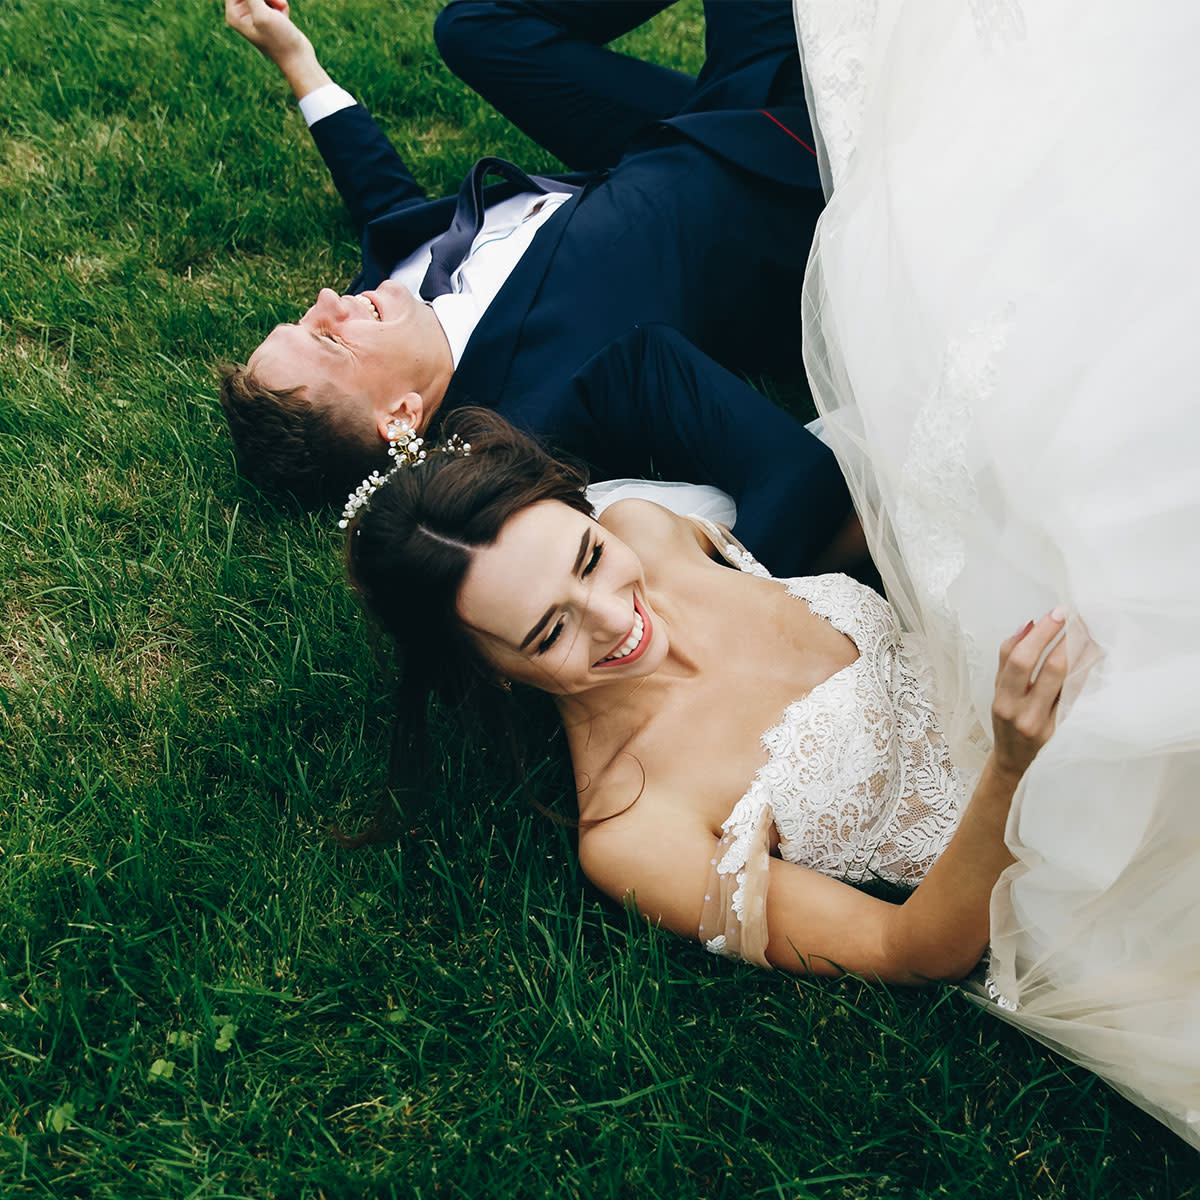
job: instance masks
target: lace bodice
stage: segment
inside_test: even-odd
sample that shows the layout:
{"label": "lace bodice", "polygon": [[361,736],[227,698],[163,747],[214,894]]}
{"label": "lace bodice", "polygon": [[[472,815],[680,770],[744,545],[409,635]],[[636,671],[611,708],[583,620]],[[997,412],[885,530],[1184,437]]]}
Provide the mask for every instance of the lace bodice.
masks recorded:
{"label": "lace bodice", "polygon": [[[783,580],[789,594],[850,638],[859,652],[856,660],[787,706],[779,722],[761,736],[768,758],[726,820],[712,869],[699,935],[708,949],[765,963],[766,930],[765,907],[771,829],[778,834],[778,854],[784,859],[853,883],[879,879],[902,885],[916,885],[943,850],[957,824],[967,785],[952,763],[934,712],[919,678],[922,659],[915,646],[906,644],[890,607],[876,593],[841,574]],[[734,565],[765,577],[768,573],[744,551],[726,543],[720,547]]]}

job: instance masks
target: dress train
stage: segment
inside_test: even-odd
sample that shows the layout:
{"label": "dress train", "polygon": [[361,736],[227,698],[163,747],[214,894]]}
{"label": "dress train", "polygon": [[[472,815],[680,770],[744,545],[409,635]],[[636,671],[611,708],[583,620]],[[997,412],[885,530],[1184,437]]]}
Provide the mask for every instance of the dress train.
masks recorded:
{"label": "dress train", "polygon": [[[1147,6],[1004,0],[797,0],[797,24],[830,202],[819,226],[806,280],[805,359],[829,439],[847,474],[890,599],[906,627],[925,638],[936,680],[937,706],[957,762],[973,770],[986,750],[996,646],[1026,620],[1060,603],[1070,608],[1073,664],[1057,732],[1022,783],[1009,820],[1008,841],[1017,859],[994,890],[988,1003],[1009,1020],[1096,1073],[1200,1148],[1200,419],[1193,347],[1200,310],[1200,172],[1191,147],[1200,86],[1190,51],[1200,40],[1200,10],[1192,0],[1158,0]],[[1101,657],[1087,671],[1088,632]]]}

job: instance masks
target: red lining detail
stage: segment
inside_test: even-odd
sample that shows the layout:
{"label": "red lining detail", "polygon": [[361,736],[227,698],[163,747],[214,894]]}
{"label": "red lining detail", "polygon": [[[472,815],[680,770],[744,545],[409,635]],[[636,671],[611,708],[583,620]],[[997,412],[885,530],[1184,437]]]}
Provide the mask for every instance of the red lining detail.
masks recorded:
{"label": "red lining detail", "polygon": [[792,131],[769,112],[759,109],[760,112],[801,145],[807,150],[815,156],[815,150],[800,138]]}

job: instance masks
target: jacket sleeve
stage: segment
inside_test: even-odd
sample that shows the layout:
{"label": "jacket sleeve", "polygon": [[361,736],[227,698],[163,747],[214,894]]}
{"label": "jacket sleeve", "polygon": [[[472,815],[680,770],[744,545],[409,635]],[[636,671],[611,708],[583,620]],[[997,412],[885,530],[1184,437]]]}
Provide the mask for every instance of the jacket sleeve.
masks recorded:
{"label": "jacket sleeve", "polygon": [[378,125],[360,103],[331,114],[314,123],[310,130],[317,146],[348,209],[360,238],[368,222],[381,215],[421,203],[425,198],[425,194]]}
{"label": "jacket sleeve", "polygon": [[[571,381],[572,399],[550,436],[589,460],[603,476],[652,473],[660,477],[713,484],[729,493],[738,505],[737,536],[772,573],[781,576],[805,574],[848,517],[851,507],[849,492],[832,452],[800,423],[699,350],[671,327],[653,325],[636,328],[589,360]],[[572,409],[580,421],[571,429]]]}

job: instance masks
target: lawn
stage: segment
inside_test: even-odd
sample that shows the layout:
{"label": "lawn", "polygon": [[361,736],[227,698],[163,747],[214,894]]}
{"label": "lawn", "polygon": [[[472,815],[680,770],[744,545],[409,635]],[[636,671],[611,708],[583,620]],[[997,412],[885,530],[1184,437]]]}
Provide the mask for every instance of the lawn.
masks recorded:
{"label": "lawn", "polygon": [[[434,713],[435,762],[407,793],[403,837],[384,849],[344,851],[328,833],[363,821],[387,782],[391,676],[342,580],[335,520],[265,498],[238,481],[215,395],[215,364],[245,355],[276,320],[293,319],[321,285],[355,273],[355,239],[282,81],[223,24],[218,0],[149,4],[123,0],[0,0],[0,723],[0,1198],[624,1197],[1200,1198],[1196,1154],[1105,1087],[945,989],[917,993],[797,980],[719,961],[600,902],[577,870],[570,834],[528,810],[508,755],[470,736],[459,713]],[[293,6],[334,76],[370,106],[429,190],[452,190],[481,147],[547,170],[555,165],[448,75],[431,41],[434,0],[387,5],[314,0]],[[698,0],[687,0],[629,41],[634,52],[695,68],[702,34]],[[564,807],[570,777],[543,713],[530,713],[533,788],[543,803]]]}

